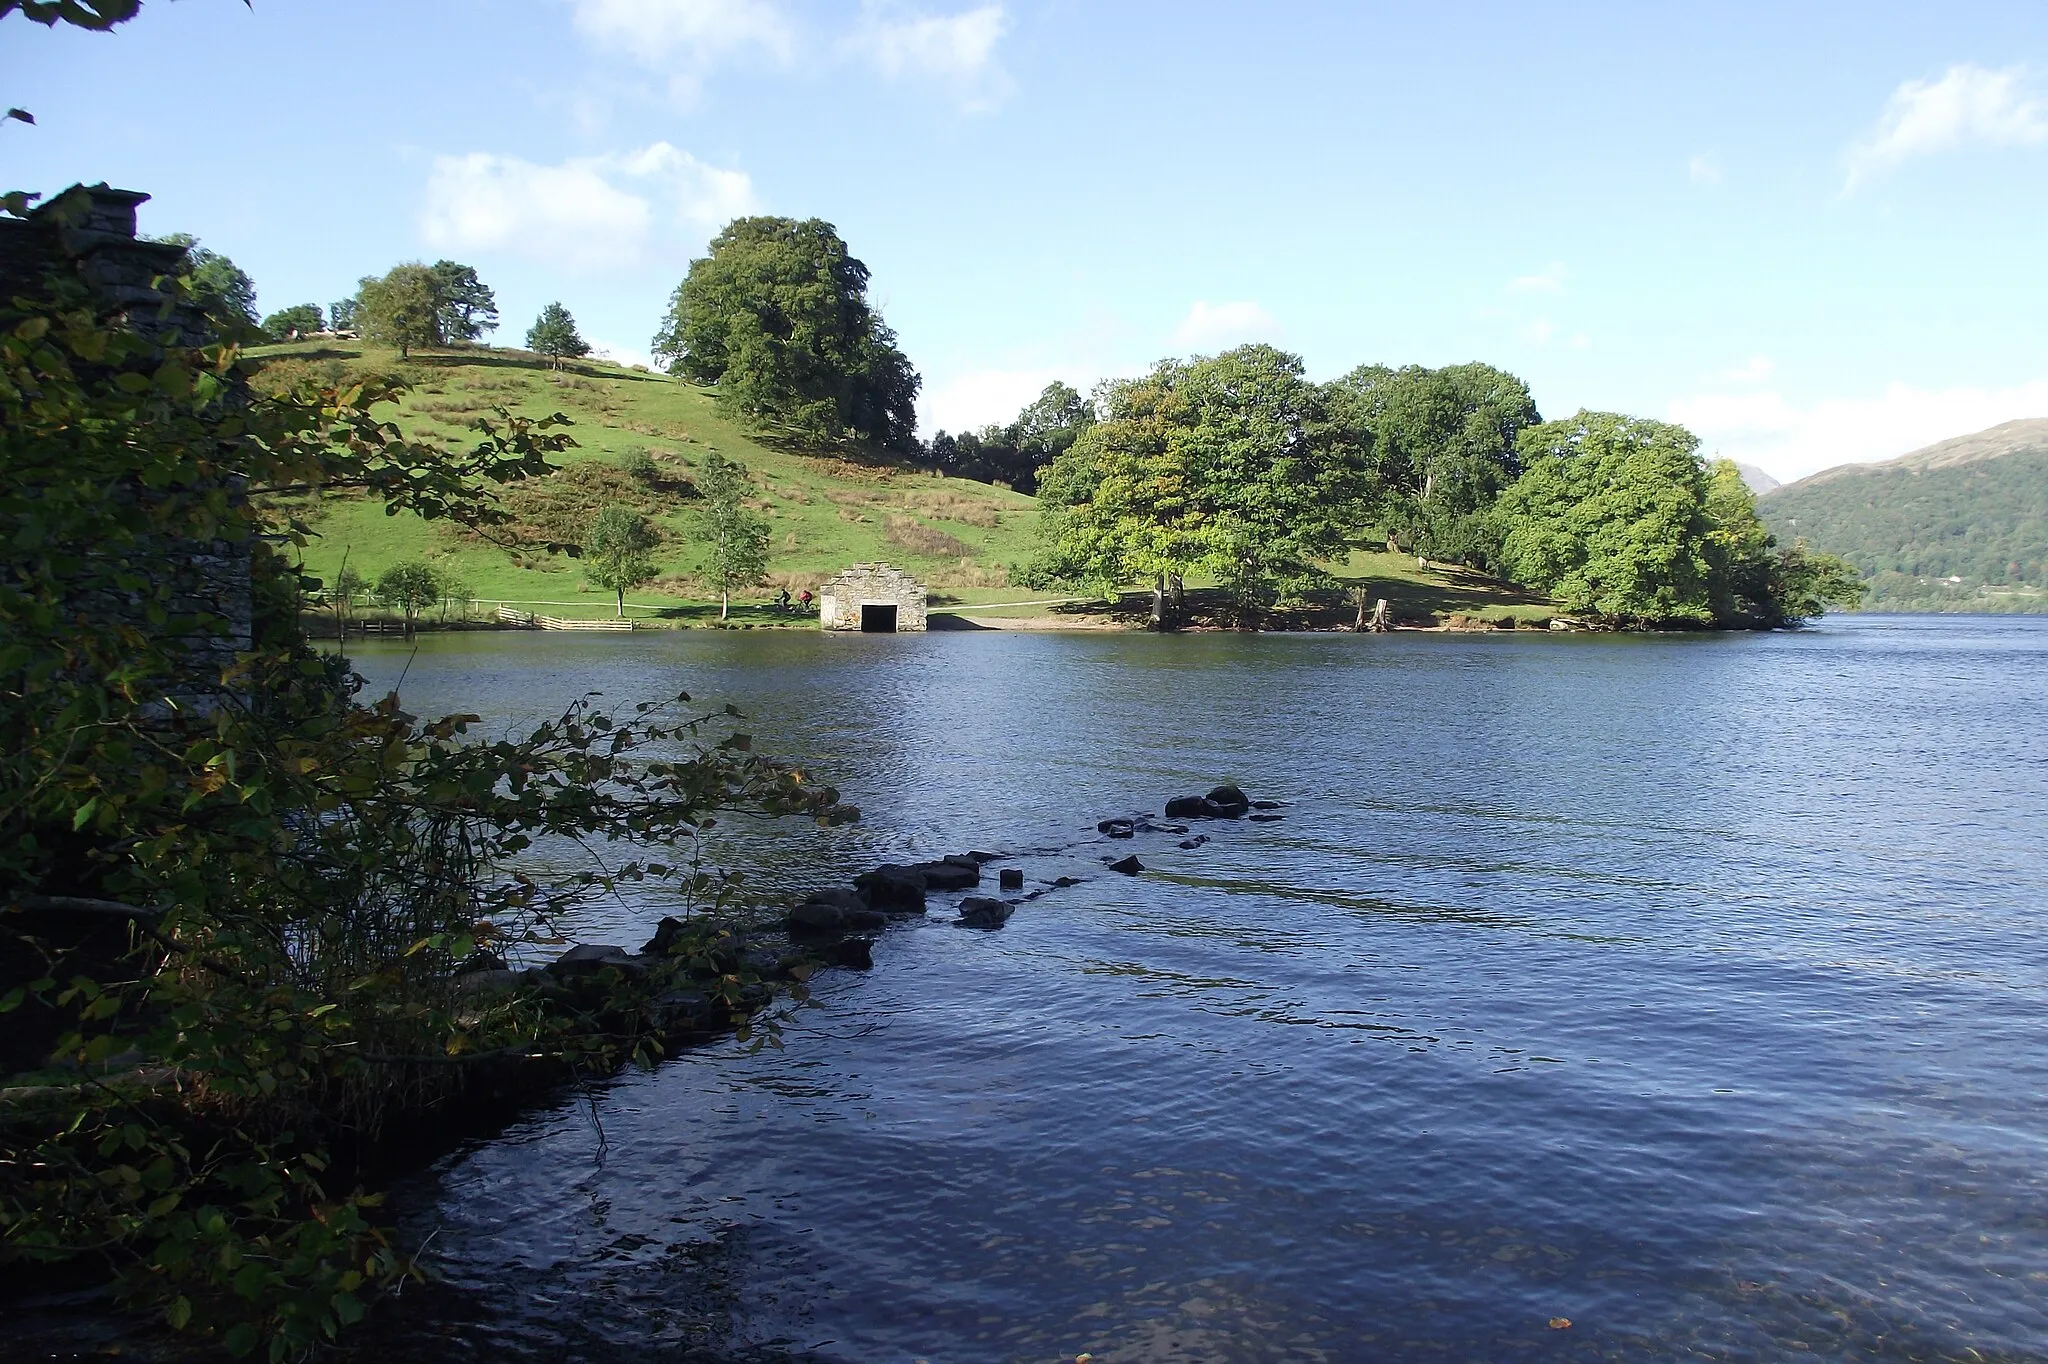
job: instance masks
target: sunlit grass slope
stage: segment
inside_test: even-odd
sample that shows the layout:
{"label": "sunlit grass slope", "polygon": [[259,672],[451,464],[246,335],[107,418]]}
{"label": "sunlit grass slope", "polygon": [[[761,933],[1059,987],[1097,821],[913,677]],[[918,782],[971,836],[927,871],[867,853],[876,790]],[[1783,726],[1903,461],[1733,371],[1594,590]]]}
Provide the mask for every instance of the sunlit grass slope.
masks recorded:
{"label": "sunlit grass slope", "polygon": [[[662,577],[627,600],[664,608],[713,596],[700,576],[705,554],[693,535],[691,472],[713,451],[748,465],[755,487],[754,506],[771,525],[770,586],[750,595],[763,598],[784,582],[798,589],[855,562],[886,560],[920,577],[943,600],[995,600],[1029,594],[1005,585],[1011,568],[1030,557],[1038,518],[1033,498],[973,481],[937,477],[902,463],[807,452],[765,443],[717,411],[709,392],[662,376],[603,363],[579,362],[558,376],[540,359],[522,352],[480,349],[417,353],[402,364],[396,353],[349,342],[312,342],[259,349],[255,356],[333,374],[337,366],[370,367],[403,374],[414,386],[387,415],[411,436],[459,447],[472,436],[471,423],[500,405],[524,416],[566,415],[576,445],[547,489],[515,485],[507,500],[553,512],[542,524],[564,539],[617,488],[624,488],[666,537],[655,553]],[[344,562],[371,581],[396,562],[419,559],[459,578],[479,600],[563,604],[555,614],[610,613],[611,595],[587,585],[576,560],[520,543],[494,544],[457,528],[387,514],[375,499],[328,497],[306,510],[319,536],[306,552],[306,569],[330,583]],[[652,459],[660,476],[639,484],[614,471],[638,457]],[[613,467],[576,472],[573,466],[592,461]]]}

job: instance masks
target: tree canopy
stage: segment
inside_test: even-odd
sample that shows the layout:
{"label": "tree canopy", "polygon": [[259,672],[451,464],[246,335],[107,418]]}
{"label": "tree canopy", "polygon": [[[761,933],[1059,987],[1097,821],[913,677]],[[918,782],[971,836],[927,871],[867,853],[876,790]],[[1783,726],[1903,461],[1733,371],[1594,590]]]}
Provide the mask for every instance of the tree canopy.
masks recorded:
{"label": "tree canopy", "polygon": [[1330,386],[1333,417],[1351,428],[1358,446],[1370,452],[1370,465],[1378,491],[1377,518],[1394,539],[1429,557],[1489,567],[1493,549],[1483,512],[1521,471],[1517,435],[1541,419],[1527,385],[1517,377],[1480,362],[1440,368],[1360,366]]}
{"label": "tree canopy", "polygon": [[861,440],[889,450],[908,451],[915,447],[915,401],[922,382],[867,297],[869,273],[828,222],[752,216],[732,222],[713,240],[709,255],[692,263],[652,344],[653,354],[677,376],[718,387],[718,400],[756,422],[814,441]]}
{"label": "tree canopy", "polygon": [[192,234],[174,233],[161,239],[165,244],[183,247],[186,253],[185,284],[208,321],[223,338],[244,339],[257,333],[256,288],[251,278],[226,256],[201,246]]}
{"label": "tree canopy", "polygon": [[526,336],[527,348],[549,358],[555,368],[560,369],[562,359],[581,357],[588,354],[591,348],[578,331],[573,317],[560,302],[551,302],[544,307]]}
{"label": "tree canopy", "polygon": [[1156,593],[1194,571],[1212,573],[1226,589],[1242,619],[1250,623],[1283,594],[1298,594],[1324,576],[1317,562],[1342,550],[1368,510],[1361,455],[1351,431],[1329,418],[1325,392],[1305,379],[1299,358],[1268,346],[1251,344],[1212,358],[1163,362],[1144,378],[1109,387],[1106,411],[1043,471],[1040,486],[1048,553],[1040,571],[1108,586],[1134,578],[1154,580]]}
{"label": "tree canopy", "polygon": [[261,329],[266,339],[273,341],[289,340],[294,333],[303,336],[322,331],[326,325],[319,305],[304,302],[275,312],[263,318]]}
{"label": "tree canopy", "polygon": [[707,549],[707,576],[717,586],[721,597],[721,619],[728,618],[730,594],[735,588],[756,585],[767,570],[769,531],[766,521],[744,504],[750,484],[745,464],[724,458],[714,451],[707,453],[695,479],[704,500],[697,516],[699,534]]}
{"label": "tree canopy", "polygon": [[624,593],[655,578],[657,570],[650,552],[659,542],[658,534],[644,516],[630,508],[617,504],[604,507],[596,516],[582,546],[585,575],[595,585],[615,592],[617,617],[624,618]]}
{"label": "tree canopy", "polygon": [[1092,403],[1067,384],[1055,380],[1009,424],[951,435],[942,430],[935,434],[929,447],[935,465],[946,473],[988,482],[1003,482],[1024,493],[1036,492],[1040,469],[1069,448],[1096,417]]}
{"label": "tree canopy", "polygon": [[440,297],[439,282],[431,269],[415,262],[396,266],[383,277],[361,280],[352,321],[368,339],[398,348],[402,356],[409,355],[411,348],[440,344],[442,337],[439,324]]}
{"label": "tree canopy", "polygon": [[476,341],[497,327],[499,315],[493,291],[481,281],[473,267],[444,259],[429,267],[436,279],[439,302],[436,311],[437,328],[442,342]]}

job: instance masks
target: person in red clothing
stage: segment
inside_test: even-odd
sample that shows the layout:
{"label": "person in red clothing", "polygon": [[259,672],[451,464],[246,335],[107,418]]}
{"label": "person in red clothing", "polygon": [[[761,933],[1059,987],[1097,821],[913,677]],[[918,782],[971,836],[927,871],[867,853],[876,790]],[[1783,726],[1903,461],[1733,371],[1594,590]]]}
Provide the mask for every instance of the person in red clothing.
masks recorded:
{"label": "person in red clothing", "polygon": [[813,594],[809,589],[805,589],[800,595],[799,600],[803,612],[807,614],[812,610]]}

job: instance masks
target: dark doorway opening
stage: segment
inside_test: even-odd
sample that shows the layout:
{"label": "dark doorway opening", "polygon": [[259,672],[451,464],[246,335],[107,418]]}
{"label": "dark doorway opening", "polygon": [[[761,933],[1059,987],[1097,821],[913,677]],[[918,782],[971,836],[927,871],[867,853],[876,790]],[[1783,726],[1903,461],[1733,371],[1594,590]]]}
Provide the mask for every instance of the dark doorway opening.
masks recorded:
{"label": "dark doorway opening", "polygon": [[868,633],[893,633],[897,631],[898,606],[894,604],[882,604],[864,603],[861,608],[861,631]]}

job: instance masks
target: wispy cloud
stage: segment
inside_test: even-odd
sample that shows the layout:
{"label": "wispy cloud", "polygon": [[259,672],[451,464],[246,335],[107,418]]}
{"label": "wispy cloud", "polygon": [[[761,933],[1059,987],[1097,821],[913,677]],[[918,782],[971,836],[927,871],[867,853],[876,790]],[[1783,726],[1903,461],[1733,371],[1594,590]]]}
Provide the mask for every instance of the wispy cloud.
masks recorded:
{"label": "wispy cloud", "polygon": [[1008,28],[1008,16],[1002,4],[989,4],[950,15],[931,15],[907,11],[895,5],[865,0],[860,21],[842,45],[848,53],[870,65],[886,79],[926,81],[947,88],[967,110],[980,111],[991,108],[1009,94],[1011,80],[995,59],[996,46]]}
{"label": "wispy cloud", "polygon": [[1509,281],[1507,288],[1510,293],[1531,293],[1562,294],[1565,290],[1566,268],[1562,261],[1553,261],[1537,272],[1516,277]]}
{"label": "wispy cloud", "polygon": [[1909,160],[1937,154],[1973,143],[1995,146],[2028,146],[2048,142],[2048,111],[2025,87],[2025,73],[2018,67],[1994,70],[1968,64],[1951,66],[1938,80],[1907,80],[1894,91],[1874,128],[1849,149],[1845,191],[1850,191]]}
{"label": "wispy cloud", "polygon": [[1704,153],[1691,157],[1688,163],[1688,178],[1695,183],[1709,185],[1719,185],[1724,178],[1722,168],[1717,158],[1709,154]]}
{"label": "wispy cloud", "polygon": [[1258,303],[1251,301],[1235,301],[1212,304],[1205,300],[1197,300],[1173,333],[1173,345],[1201,351],[1219,349],[1250,341],[1272,339],[1279,331],[1277,320]]}
{"label": "wispy cloud", "polygon": [[644,264],[654,253],[657,233],[680,246],[697,244],[730,219],[756,210],[758,202],[746,172],[712,167],[664,141],[640,149],[543,165],[508,156],[482,152],[436,156],[429,174],[419,221],[425,244],[437,249],[508,253],[586,271]]}
{"label": "wispy cloud", "polygon": [[1709,393],[1678,399],[1668,405],[1667,416],[1698,433],[1708,450],[1758,466],[1787,481],[1843,463],[1883,461],[1947,438],[1975,432],[2014,418],[2048,415],[2048,378],[2012,387],[1923,389],[1895,381],[1878,393],[1797,403],[1773,389]]}
{"label": "wispy cloud", "polygon": [[1760,354],[1751,357],[1741,365],[1722,371],[1719,377],[1725,382],[1737,384],[1756,384],[1768,380],[1775,371],[1775,363],[1770,357]]}
{"label": "wispy cloud", "polygon": [[575,29],[594,46],[626,57],[669,78],[672,93],[684,98],[694,96],[705,74],[719,64],[750,55],[781,65],[792,60],[799,38],[797,25],[771,0],[572,0]]}

